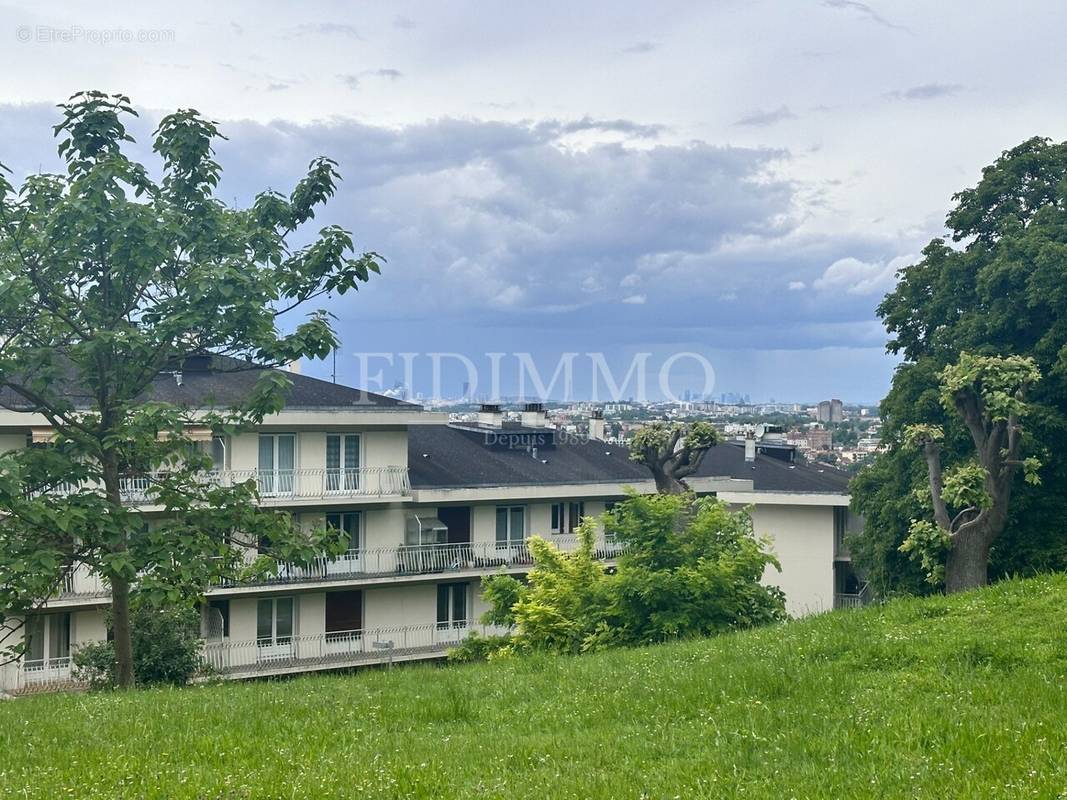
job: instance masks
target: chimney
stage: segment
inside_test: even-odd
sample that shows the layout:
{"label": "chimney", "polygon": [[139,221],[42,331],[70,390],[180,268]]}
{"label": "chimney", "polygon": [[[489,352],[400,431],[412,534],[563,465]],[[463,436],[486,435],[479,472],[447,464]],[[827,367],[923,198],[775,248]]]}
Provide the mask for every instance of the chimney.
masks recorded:
{"label": "chimney", "polygon": [[606,425],[603,416],[603,412],[600,408],[591,410],[588,422],[588,435],[591,440],[606,441]]}
{"label": "chimney", "polygon": [[521,413],[521,425],[525,428],[538,428],[545,427],[547,423],[547,415],[545,409],[544,404],[539,402],[534,402],[525,404]]}
{"label": "chimney", "polygon": [[492,427],[500,428],[503,418],[503,413],[499,404],[483,403],[480,407],[477,420],[480,424]]}
{"label": "chimney", "polygon": [[756,452],[756,446],[755,431],[748,431],[745,436],[744,445],[745,461],[752,464],[755,460]]}

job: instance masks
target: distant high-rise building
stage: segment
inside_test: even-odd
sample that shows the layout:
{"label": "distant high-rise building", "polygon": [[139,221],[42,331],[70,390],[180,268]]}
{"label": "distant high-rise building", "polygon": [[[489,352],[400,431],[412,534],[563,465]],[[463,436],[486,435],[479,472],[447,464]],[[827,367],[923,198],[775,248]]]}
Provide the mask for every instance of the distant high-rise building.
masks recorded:
{"label": "distant high-rise building", "polygon": [[840,422],[844,421],[843,405],[842,401],[838,399],[832,399],[819,402],[817,412],[817,420],[820,422]]}

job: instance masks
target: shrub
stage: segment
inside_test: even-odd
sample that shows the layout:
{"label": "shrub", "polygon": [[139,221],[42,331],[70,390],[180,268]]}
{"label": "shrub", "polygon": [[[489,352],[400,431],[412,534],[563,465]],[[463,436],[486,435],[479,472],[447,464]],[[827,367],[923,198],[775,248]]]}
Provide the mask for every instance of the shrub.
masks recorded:
{"label": "shrub", "polygon": [[472,631],[462,644],[449,650],[448,657],[449,662],[465,663],[488,660],[509,646],[512,638],[508,635],[483,636]]}
{"label": "shrub", "polygon": [[[133,653],[136,682],[142,685],[185,685],[201,670],[200,645],[198,634],[198,616],[195,611],[184,608],[159,608],[139,603],[133,610]],[[86,682],[91,691],[115,687],[115,654],[111,642],[101,642],[82,646],[73,656],[76,677]]]}

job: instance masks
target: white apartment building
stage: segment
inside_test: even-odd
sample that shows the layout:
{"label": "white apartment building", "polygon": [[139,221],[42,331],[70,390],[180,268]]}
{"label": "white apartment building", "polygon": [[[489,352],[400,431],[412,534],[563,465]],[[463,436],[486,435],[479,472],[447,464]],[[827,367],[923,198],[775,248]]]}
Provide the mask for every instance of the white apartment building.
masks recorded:
{"label": "white apartment building", "polygon": [[[547,427],[543,408],[528,404],[520,422],[505,422],[498,406],[485,406],[477,421],[451,425],[446,417],[397,400],[293,373],[286,407],[255,431],[230,438],[208,438],[219,482],[256,481],[264,507],[289,510],[308,527],[325,522],[348,532],[350,545],[346,554],[305,567],[288,567],[261,583],[209,586],[202,615],[205,661],[226,677],[243,678],[438,657],[475,629],[485,606],[479,594],[481,577],[500,571],[523,575],[531,563],[526,539],[537,534],[568,550],[576,544],[574,530],[580,517],[600,514],[632,488],[642,493],[655,491],[646,469],[630,461],[625,448],[603,441],[603,420],[591,420],[591,438],[578,440]],[[845,475],[830,468],[800,465],[738,444],[723,444],[710,451],[691,488],[751,508],[756,532],[771,538],[783,569],[765,576],[786,593],[788,609],[794,616],[860,602],[859,590],[840,543],[850,523]],[[0,692],[17,693],[70,684],[72,653],[84,643],[106,639],[107,586],[96,576],[77,569],[22,627],[28,639],[24,659],[0,668]],[[197,408],[242,397],[256,380],[255,372],[214,372],[206,362],[200,369],[186,369],[180,384],[170,374],[158,377],[150,397]],[[0,410],[0,447],[11,449],[48,438],[47,422],[31,413]],[[125,500],[152,516],[144,490],[151,475],[124,477]],[[597,555],[609,564],[619,551],[609,537],[599,538]]]}

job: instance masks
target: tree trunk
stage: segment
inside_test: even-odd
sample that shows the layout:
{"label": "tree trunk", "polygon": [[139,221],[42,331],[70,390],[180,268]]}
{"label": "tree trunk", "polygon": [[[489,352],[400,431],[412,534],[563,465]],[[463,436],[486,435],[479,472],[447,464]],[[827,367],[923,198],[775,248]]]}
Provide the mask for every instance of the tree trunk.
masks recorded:
{"label": "tree trunk", "polygon": [[121,688],[131,688],[135,681],[133,662],[129,596],[129,581],[112,577],[111,581],[112,589],[112,622],[116,667],[115,677],[117,686]]}
{"label": "tree trunk", "polygon": [[687,492],[687,487],[683,482],[670,475],[662,467],[652,467],[652,471],[656,486],[657,492],[661,494],[683,494]]}
{"label": "tree trunk", "polygon": [[984,586],[988,583],[988,568],[990,541],[987,531],[984,527],[968,531],[961,536],[955,537],[947,556],[945,578],[946,593],[954,593]]}
{"label": "tree trunk", "polygon": [[[116,670],[115,675],[116,683],[119,688],[132,688],[135,680],[133,661],[129,598],[130,582],[122,576],[109,575],[112,591],[112,628]],[[121,493],[118,466],[114,459],[105,457],[102,466],[105,494],[109,503],[117,507],[121,506]],[[120,541],[114,548],[113,552],[123,552],[126,548],[124,531]]]}

